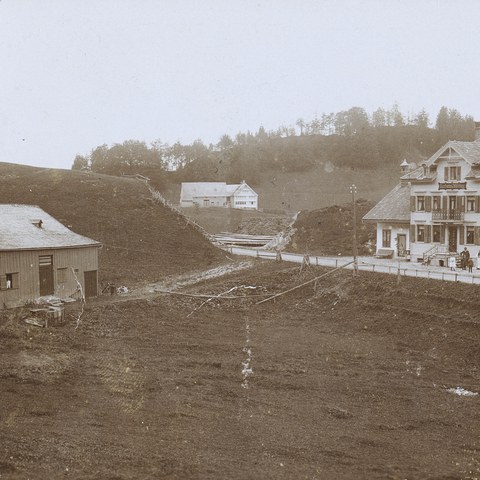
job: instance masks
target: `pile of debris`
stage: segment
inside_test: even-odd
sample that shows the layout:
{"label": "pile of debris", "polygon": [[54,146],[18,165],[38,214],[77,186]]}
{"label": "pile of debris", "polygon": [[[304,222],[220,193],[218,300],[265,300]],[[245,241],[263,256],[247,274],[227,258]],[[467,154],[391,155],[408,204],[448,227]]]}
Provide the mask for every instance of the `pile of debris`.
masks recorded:
{"label": "pile of debris", "polygon": [[28,310],[27,316],[23,319],[25,323],[36,326],[46,328],[50,326],[56,326],[65,324],[65,304],[68,303],[75,302],[75,299],[69,297],[65,298],[61,298],[53,296],[39,297],[32,306]]}

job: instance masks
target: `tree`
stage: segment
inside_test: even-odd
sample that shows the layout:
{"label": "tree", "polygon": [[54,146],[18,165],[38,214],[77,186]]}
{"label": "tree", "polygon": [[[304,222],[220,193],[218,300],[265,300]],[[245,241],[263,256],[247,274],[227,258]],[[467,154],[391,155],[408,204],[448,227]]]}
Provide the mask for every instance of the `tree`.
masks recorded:
{"label": "tree", "polygon": [[305,122],[302,118],[300,118],[296,121],[296,125],[300,128],[300,135],[302,136],[304,134]]}
{"label": "tree", "polygon": [[77,154],[72,165],[72,170],[88,170],[89,168],[89,163],[88,158],[82,155]]}
{"label": "tree", "polygon": [[413,124],[421,128],[428,128],[430,123],[429,116],[429,115],[424,108],[414,117],[413,122]]}
{"label": "tree", "polygon": [[387,122],[386,121],[386,113],[384,109],[380,107],[372,114],[372,122],[373,126],[377,128],[386,126]]}

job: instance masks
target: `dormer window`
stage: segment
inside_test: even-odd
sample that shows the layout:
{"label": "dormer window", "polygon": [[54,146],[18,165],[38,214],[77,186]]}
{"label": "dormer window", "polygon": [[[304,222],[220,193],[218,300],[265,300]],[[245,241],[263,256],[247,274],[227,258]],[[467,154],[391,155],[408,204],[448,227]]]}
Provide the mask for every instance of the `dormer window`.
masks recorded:
{"label": "dormer window", "polygon": [[447,181],[457,181],[461,179],[461,167],[459,166],[446,166],[444,172],[444,180]]}
{"label": "dormer window", "polygon": [[43,222],[41,219],[34,219],[36,220],[31,220],[32,225],[33,225],[38,228],[42,228]]}

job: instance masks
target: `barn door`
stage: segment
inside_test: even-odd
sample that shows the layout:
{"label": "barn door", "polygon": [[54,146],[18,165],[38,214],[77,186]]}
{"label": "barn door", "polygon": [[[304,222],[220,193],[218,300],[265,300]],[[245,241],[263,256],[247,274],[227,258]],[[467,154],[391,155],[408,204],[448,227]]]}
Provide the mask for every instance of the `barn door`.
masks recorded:
{"label": "barn door", "polygon": [[39,256],[39,269],[40,291],[40,296],[53,295],[54,291],[54,283],[53,260],[53,256]]}
{"label": "barn door", "polygon": [[97,278],[97,272],[96,270],[94,271],[85,271],[84,274],[85,296],[86,297],[93,297],[97,296],[98,292],[97,289],[98,289]]}

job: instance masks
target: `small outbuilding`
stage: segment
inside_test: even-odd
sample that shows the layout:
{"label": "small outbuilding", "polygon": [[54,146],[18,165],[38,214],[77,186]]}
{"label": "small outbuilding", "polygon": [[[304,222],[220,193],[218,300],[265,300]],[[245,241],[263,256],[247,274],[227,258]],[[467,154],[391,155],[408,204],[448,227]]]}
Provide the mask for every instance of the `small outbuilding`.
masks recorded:
{"label": "small outbuilding", "polygon": [[4,204],[0,208],[0,309],[20,306],[39,297],[53,295],[60,297],[93,297],[98,295],[98,253],[101,243],[73,232],[37,206]]}

